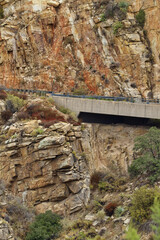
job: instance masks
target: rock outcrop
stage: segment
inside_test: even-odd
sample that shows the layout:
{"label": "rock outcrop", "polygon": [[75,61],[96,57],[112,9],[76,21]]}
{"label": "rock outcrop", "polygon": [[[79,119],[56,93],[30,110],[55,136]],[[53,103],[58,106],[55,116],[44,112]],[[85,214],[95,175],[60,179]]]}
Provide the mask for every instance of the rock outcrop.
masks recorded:
{"label": "rock outcrop", "polygon": [[17,122],[7,127],[2,127],[0,150],[0,176],[6,182],[7,186],[12,192],[12,193],[21,197],[25,203],[32,206],[34,205],[38,212],[44,212],[47,208],[65,215],[73,213],[83,208],[87,203],[90,197],[90,176],[94,171],[99,171],[120,176],[128,176],[128,167],[134,158],[133,154],[134,138],[145,133],[147,128],[138,127],[123,125],[114,125],[88,124],[84,126],[74,126],[70,123],[58,122],[46,129],[39,126],[39,120],[31,120],[26,122]]}
{"label": "rock outcrop", "polygon": [[89,168],[91,173],[98,171],[102,171],[119,176],[125,175],[124,176],[128,175],[128,167],[134,159],[133,151],[134,143],[134,139],[139,136],[145,134],[148,128],[140,126],[132,126],[120,124],[107,125],[97,124],[90,124],[86,130],[84,130],[83,136],[83,140],[82,145],[89,163]]}
{"label": "rock outcrop", "polygon": [[[0,20],[0,83],[8,87],[48,89],[57,92],[74,92],[94,94],[109,95],[144,96],[154,97],[159,97],[159,20],[159,0],[143,0],[129,1],[130,5],[127,12],[122,11],[115,1],[109,1],[81,0],[83,1],[69,0],[56,1],[50,0],[32,0],[28,3],[26,0],[10,1],[1,0],[0,4],[3,8],[4,14],[4,18]],[[145,10],[146,16],[145,33],[142,27],[137,24],[135,16],[141,8]]]}
{"label": "rock outcrop", "polygon": [[[33,120],[28,122],[18,122],[9,127],[3,128],[2,133],[7,135],[7,140],[1,142],[0,149],[0,176],[6,183],[8,188],[16,195],[22,197],[24,203],[35,207],[38,212],[43,212],[50,209],[63,215],[70,214],[79,210],[88,202],[90,196],[89,183],[90,182],[89,178],[88,169],[81,144],[81,126],[73,126],[72,124],[60,122],[55,124],[40,134],[35,134],[35,126],[39,126],[37,120]],[[34,130],[34,137],[33,134],[33,128]],[[32,131],[28,131],[29,128]]]}

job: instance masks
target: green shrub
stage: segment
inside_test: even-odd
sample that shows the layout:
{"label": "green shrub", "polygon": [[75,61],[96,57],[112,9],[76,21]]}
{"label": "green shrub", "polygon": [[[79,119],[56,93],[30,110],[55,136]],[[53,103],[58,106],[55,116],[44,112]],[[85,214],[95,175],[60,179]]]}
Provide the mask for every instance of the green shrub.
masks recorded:
{"label": "green shrub", "polygon": [[24,100],[27,100],[28,96],[24,93],[20,93],[15,91],[11,91],[10,94],[11,95],[15,96]]}
{"label": "green shrub", "polygon": [[43,134],[44,130],[40,128],[38,128],[34,130],[33,131],[31,135],[34,137],[35,137],[40,134]]}
{"label": "green shrub", "polygon": [[[9,108],[11,107],[12,108],[13,106],[14,110],[14,111],[18,111],[19,110],[24,106],[25,102],[24,100],[16,96],[9,94],[8,93],[7,100],[7,106],[9,106]],[[13,109],[8,109],[11,110],[12,112],[12,110]]]}
{"label": "green shrub", "polygon": [[69,114],[71,111],[69,109],[62,106],[61,106],[57,108],[59,109],[58,110],[63,113],[65,114]]}
{"label": "green shrub", "polygon": [[121,217],[125,212],[125,211],[124,207],[120,206],[119,206],[115,209],[114,214],[116,217]]}
{"label": "green shrub", "polygon": [[73,95],[87,95],[87,90],[83,88],[79,88],[77,90],[76,88],[73,92]]}
{"label": "green shrub", "polygon": [[98,184],[98,187],[101,192],[106,191],[110,192],[121,191],[123,187],[121,186],[124,185],[126,182],[125,178],[121,177],[123,178],[117,178],[110,176],[105,176],[102,182],[101,180]]}
{"label": "green shrub", "polygon": [[52,105],[50,106],[54,105],[54,99],[51,97],[50,97],[46,100]]}
{"label": "green shrub", "polygon": [[62,106],[57,106],[57,109],[61,112],[65,114],[69,115],[70,118],[77,122],[78,120],[78,119],[75,112],[73,112],[69,109]]}
{"label": "green shrub", "polygon": [[126,234],[125,239],[126,240],[140,240],[140,235],[138,234],[136,229],[130,226],[129,227],[129,228]]}
{"label": "green shrub", "polygon": [[104,220],[106,215],[104,211],[105,210],[101,210],[97,212],[96,217],[98,221],[103,221]]}
{"label": "green shrub", "polygon": [[138,24],[142,27],[144,27],[145,21],[145,11],[141,9],[136,16],[136,20]]}
{"label": "green shrub", "polygon": [[118,30],[123,28],[123,24],[120,22],[118,21],[114,23],[113,28],[113,33],[116,34],[118,33]]}
{"label": "green shrub", "polygon": [[4,14],[3,7],[0,6],[0,19],[3,19],[4,18]]}
{"label": "green shrub", "polygon": [[92,224],[90,221],[85,220],[81,218],[77,219],[79,220],[74,221],[73,226],[72,224],[72,229],[82,229],[87,230],[91,228]]}
{"label": "green shrub", "polygon": [[79,233],[77,239],[78,240],[85,240],[87,237],[86,233],[82,231],[80,232]]}
{"label": "green shrub", "polygon": [[153,127],[149,129],[149,131],[145,135],[137,137],[135,140],[135,144],[134,148],[135,152],[139,154],[139,157],[138,157],[134,160],[129,168],[129,172],[131,176],[135,176],[145,174],[148,179],[149,179],[151,183],[157,181],[160,175],[160,129],[155,128],[157,127]]}
{"label": "green shrub", "polygon": [[151,207],[153,204],[156,197],[159,199],[160,199],[160,190],[159,192],[158,188],[149,188],[146,186],[144,186],[134,192],[131,203],[133,205],[130,207],[130,211],[132,219],[139,223],[143,223],[146,220],[150,218],[151,212]]}
{"label": "green shrub", "polygon": [[129,5],[128,2],[125,2],[123,1],[118,4],[118,5],[122,12],[126,13],[128,9]]}
{"label": "green shrub", "polygon": [[99,181],[98,187],[101,192],[106,191],[112,192],[116,191],[117,187],[116,189],[116,185],[115,187],[114,185],[109,183],[105,181],[101,181],[100,183]]}
{"label": "green shrub", "polygon": [[43,240],[50,239],[52,236],[52,239],[55,239],[58,235],[60,231],[62,228],[60,221],[60,216],[56,214],[54,214],[50,211],[46,211],[45,213],[39,214],[40,215],[36,216],[35,221],[31,224],[29,228],[29,232],[27,233],[26,240]]}
{"label": "green shrub", "polygon": [[102,209],[102,204],[97,200],[93,200],[93,207],[95,211],[96,212],[97,212]]}
{"label": "green shrub", "polygon": [[100,21],[102,22],[106,21],[106,17],[104,13],[100,16]]}

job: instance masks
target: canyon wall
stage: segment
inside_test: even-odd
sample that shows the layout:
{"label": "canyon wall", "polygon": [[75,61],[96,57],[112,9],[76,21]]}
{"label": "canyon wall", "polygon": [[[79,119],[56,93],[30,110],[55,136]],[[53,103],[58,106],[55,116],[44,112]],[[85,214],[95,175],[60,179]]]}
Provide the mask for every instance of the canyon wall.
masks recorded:
{"label": "canyon wall", "polygon": [[[51,0],[33,0],[29,1],[23,0],[12,1],[0,0],[0,6],[2,6],[4,11],[4,18],[0,19],[0,84],[9,87],[37,89],[47,89],[56,92],[69,92],[105,95],[144,96],[155,97],[159,97],[159,8],[159,4],[158,0],[143,0],[129,1],[130,5],[126,14],[118,6],[116,1],[102,0],[60,0],[53,1]],[[144,30],[136,21],[135,16],[141,8],[145,10],[146,14],[146,20]],[[121,27],[116,31],[116,26],[121,22]]]}
{"label": "canyon wall", "polygon": [[7,188],[16,196],[20,196],[25,204],[32,206],[39,212],[43,212],[49,209],[64,215],[68,215],[80,210],[86,206],[90,198],[90,177],[96,171],[100,171],[113,176],[128,176],[128,167],[131,163],[134,157],[133,152],[134,138],[147,132],[147,128],[143,127],[130,126],[121,124],[117,125],[87,124],[80,126],[73,126],[72,124],[62,122],[56,123],[49,128],[42,128],[41,133],[35,134],[35,130],[40,128],[40,120],[29,120],[27,121],[16,122],[10,126],[3,126],[0,137],[0,178],[5,181]]}

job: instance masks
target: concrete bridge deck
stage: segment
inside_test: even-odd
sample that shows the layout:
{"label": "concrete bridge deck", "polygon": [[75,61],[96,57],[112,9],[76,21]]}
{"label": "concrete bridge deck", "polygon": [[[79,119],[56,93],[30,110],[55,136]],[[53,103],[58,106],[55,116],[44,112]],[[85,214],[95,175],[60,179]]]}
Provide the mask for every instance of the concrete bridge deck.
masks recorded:
{"label": "concrete bridge deck", "polygon": [[82,98],[78,98],[62,96],[54,96],[53,94],[53,98],[56,104],[63,106],[66,108],[68,108],[72,111],[74,111],[77,115],[78,116],[80,112],[90,113],[103,114],[111,115],[124,116],[130,117],[145,118],[156,119],[160,119],[160,104],[156,103],[151,103],[147,104],[147,102],[135,103],[128,102],[122,101],[113,101],[101,100]]}
{"label": "concrete bridge deck", "polygon": [[115,97],[93,96],[76,96],[70,95],[56,94],[50,91],[37,90],[19,89],[9,89],[5,88],[6,91],[18,91],[30,94],[35,93],[42,95],[40,94],[48,94],[52,96],[56,104],[57,104],[64,107],[69,109],[77,114],[77,117],[81,112],[86,113],[103,114],[108,115],[123,116],[130,117],[156,119],[160,119],[160,100],[156,99],[144,99],[119,97]]}

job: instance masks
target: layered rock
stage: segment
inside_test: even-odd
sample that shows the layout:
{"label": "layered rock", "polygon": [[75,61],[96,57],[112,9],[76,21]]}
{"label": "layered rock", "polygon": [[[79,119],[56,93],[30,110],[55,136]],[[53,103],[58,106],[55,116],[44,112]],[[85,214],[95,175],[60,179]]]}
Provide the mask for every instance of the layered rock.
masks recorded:
{"label": "layered rock", "polygon": [[83,140],[82,145],[89,163],[89,168],[91,173],[98,171],[102,171],[110,174],[114,174],[118,176],[124,176],[128,175],[128,168],[133,160],[134,158],[133,149],[134,145],[134,141],[137,136],[145,134],[148,128],[140,126],[132,126],[120,124],[107,125],[97,124],[90,124],[84,132]]}
{"label": "layered rock", "polygon": [[[37,120],[33,120],[29,122],[14,123],[9,129],[7,128],[2,129],[3,133],[8,133],[8,139],[0,144],[0,176],[6,182],[7,186],[14,194],[22,197],[24,202],[32,206],[34,205],[38,212],[43,212],[46,210],[50,209],[61,214],[70,214],[81,209],[88,202],[90,194],[89,185],[89,178],[88,169],[81,145],[81,126],[73,126],[72,124],[59,122],[48,129],[44,130],[44,132],[33,137],[33,126],[39,125]],[[32,130],[29,134],[28,129]]]}
{"label": "layered rock", "polygon": [[[58,92],[73,92],[77,90],[82,93],[107,95],[152,96],[155,92],[155,96],[158,96],[157,86],[159,86],[157,73],[159,61],[157,48],[159,44],[158,19],[159,4],[158,1],[146,0],[148,1],[139,0],[133,1],[134,7],[130,6],[126,15],[119,9],[114,1],[105,1],[85,0],[81,1],[71,0],[56,1],[48,0],[43,0],[26,2],[25,0],[11,1],[0,1],[0,5],[3,6],[5,18],[1,19],[0,30],[0,83],[9,87],[49,89]],[[148,33],[148,39],[144,34],[143,29],[136,23],[135,16],[144,3],[147,16],[146,28],[149,29],[154,25],[154,31]],[[113,33],[118,21],[122,24],[116,34]],[[156,13],[155,22],[152,16],[153,12]],[[153,67],[153,56],[155,60],[155,64]],[[153,32],[156,40],[152,38]],[[113,11],[113,15],[108,13]]]}

